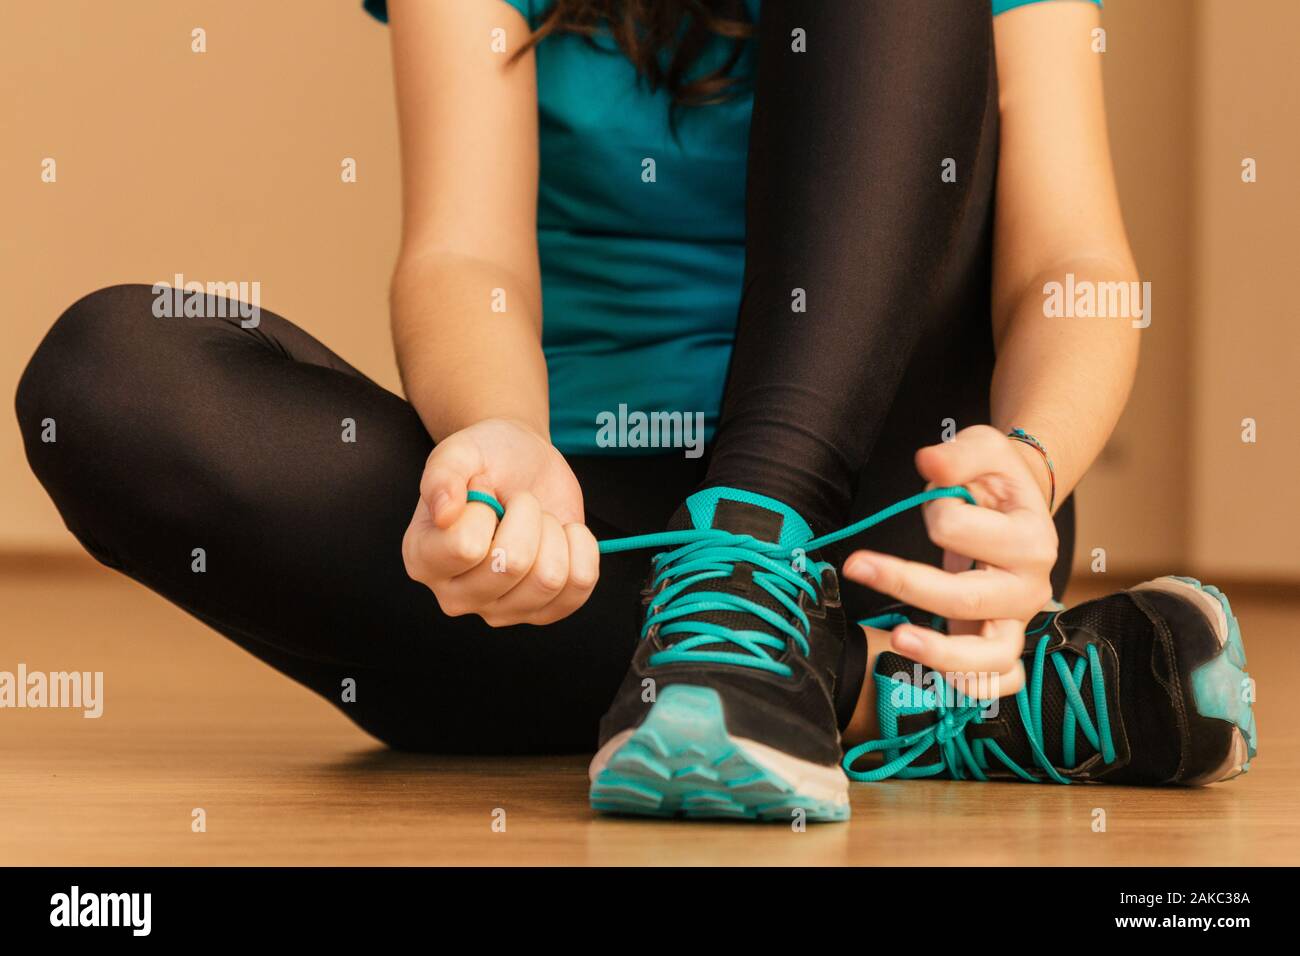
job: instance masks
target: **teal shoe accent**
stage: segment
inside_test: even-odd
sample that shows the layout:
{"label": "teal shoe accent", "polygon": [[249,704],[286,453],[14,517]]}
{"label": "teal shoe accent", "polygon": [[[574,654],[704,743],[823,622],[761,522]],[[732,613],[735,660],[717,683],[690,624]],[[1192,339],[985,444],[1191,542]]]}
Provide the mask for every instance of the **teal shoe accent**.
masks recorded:
{"label": "teal shoe accent", "polygon": [[891,630],[900,625],[909,623],[908,617],[900,613],[890,612],[860,619],[856,622],[858,626],[883,630]]}
{"label": "teal shoe accent", "polygon": [[1257,754],[1257,726],[1251,703],[1246,691],[1250,678],[1245,669],[1247,661],[1240,627],[1226,595],[1216,587],[1205,585],[1193,578],[1179,576],[1175,579],[1192,586],[1215,599],[1222,607],[1227,625],[1226,641],[1222,653],[1195,670],[1190,677],[1198,713],[1208,718],[1225,720],[1234,724],[1240,729],[1247,743],[1248,755],[1252,758]]}
{"label": "teal shoe accent", "polygon": [[702,530],[712,528],[718,503],[727,500],[753,505],[780,515],[782,519],[782,527],[778,544],[785,549],[797,548],[813,537],[812,531],[803,518],[786,504],[770,497],[749,491],[723,486],[715,486],[692,494],[686,501],[687,509],[695,529]]}
{"label": "teal shoe accent", "polygon": [[[938,710],[938,702],[934,689],[919,686],[920,668],[905,681],[896,676],[877,673],[871,675],[877,690],[877,711],[880,739],[895,742],[896,746],[881,748],[886,763],[896,768],[892,775],[901,779],[930,777],[942,774],[946,768],[942,762],[917,765],[915,759],[907,760],[901,743],[904,738],[899,733],[899,718]],[[850,763],[847,758],[844,764],[847,773]]]}
{"label": "teal shoe accent", "polygon": [[677,684],[665,688],[643,722],[611,757],[590,786],[591,808],[602,812],[663,817],[677,816],[727,818],[789,822],[800,809],[809,821],[846,821],[851,807],[798,793],[796,787],[759,763],[731,738],[726,727],[721,699],[712,688]]}

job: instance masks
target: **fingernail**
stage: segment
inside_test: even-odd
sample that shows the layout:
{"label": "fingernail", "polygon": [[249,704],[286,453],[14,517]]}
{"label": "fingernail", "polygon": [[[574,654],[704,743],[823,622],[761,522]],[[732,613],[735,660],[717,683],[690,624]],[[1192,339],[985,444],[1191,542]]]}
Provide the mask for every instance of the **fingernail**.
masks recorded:
{"label": "fingernail", "polygon": [[923,647],[923,640],[914,632],[904,628],[899,628],[892,631],[891,644],[898,651],[909,654],[919,653]]}
{"label": "fingernail", "polygon": [[861,582],[870,583],[876,579],[878,572],[877,566],[868,559],[861,557],[853,557],[847,563],[845,569],[846,576]]}

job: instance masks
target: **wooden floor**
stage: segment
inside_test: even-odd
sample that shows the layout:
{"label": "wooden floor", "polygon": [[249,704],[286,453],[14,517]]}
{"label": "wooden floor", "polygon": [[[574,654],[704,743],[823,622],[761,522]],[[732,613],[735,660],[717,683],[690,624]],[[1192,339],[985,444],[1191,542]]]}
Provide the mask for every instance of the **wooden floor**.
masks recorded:
{"label": "wooden floor", "polygon": [[[995,864],[1275,864],[1300,862],[1300,734],[1300,659],[1293,644],[1300,597],[1234,596],[1258,688],[1263,750],[1250,774],[1230,783],[1195,791],[910,781],[853,787],[853,822],[795,831],[787,825],[712,824],[607,819],[588,811],[584,757],[518,760],[422,758],[389,754],[323,702],[274,673],[139,586],[95,568],[22,571],[5,562],[0,580],[0,669],[105,671],[105,713],[98,721],[57,710],[0,710],[0,864]],[[1092,832],[1094,809],[1106,811],[1107,832]],[[206,833],[190,829],[195,807],[206,813]],[[505,810],[505,833],[492,829],[497,810]]]}

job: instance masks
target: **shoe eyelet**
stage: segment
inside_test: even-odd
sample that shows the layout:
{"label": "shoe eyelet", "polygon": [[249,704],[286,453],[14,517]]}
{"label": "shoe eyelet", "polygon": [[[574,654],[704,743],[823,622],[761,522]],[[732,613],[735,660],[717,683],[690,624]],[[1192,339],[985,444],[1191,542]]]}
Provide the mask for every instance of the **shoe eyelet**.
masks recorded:
{"label": "shoe eyelet", "polygon": [[653,598],[658,594],[664,590],[668,583],[666,579],[654,587],[646,586],[640,590],[641,602],[642,606],[649,606]]}

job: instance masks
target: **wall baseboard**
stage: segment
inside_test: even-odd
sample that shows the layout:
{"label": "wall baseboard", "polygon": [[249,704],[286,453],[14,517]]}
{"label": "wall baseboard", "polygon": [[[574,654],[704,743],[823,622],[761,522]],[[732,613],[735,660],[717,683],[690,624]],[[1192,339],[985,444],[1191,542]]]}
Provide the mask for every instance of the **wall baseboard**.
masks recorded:
{"label": "wall baseboard", "polygon": [[0,550],[0,577],[39,574],[63,574],[110,573],[108,569],[84,551],[59,549],[39,550]]}
{"label": "wall baseboard", "polygon": [[[90,575],[115,573],[83,551],[66,549],[43,550],[0,550],[0,579],[29,575]],[[1280,578],[1255,578],[1231,575],[1199,574],[1194,569],[1190,575],[1218,587],[1230,597],[1238,596],[1261,599],[1300,600],[1300,579]],[[1160,576],[1166,572],[1159,569],[1122,569],[1109,570],[1106,574],[1081,573],[1072,577],[1067,588],[1067,601],[1072,602],[1121,590]]]}
{"label": "wall baseboard", "polygon": [[[1185,574],[1217,587],[1231,598],[1238,596],[1262,599],[1300,600],[1300,579],[1215,574],[1211,572],[1198,572],[1193,568]],[[1073,575],[1067,587],[1067,595],[1081,599],[1122,590],[1169,573],[1162,569],[1120,569],[1101,574],[1084,573]]]}

